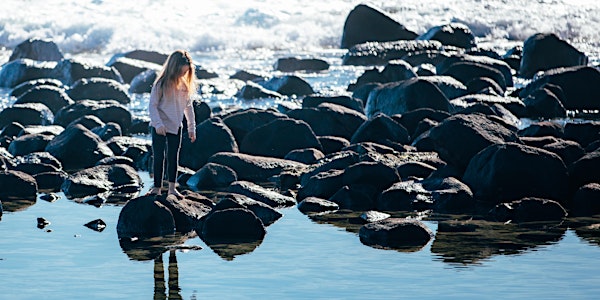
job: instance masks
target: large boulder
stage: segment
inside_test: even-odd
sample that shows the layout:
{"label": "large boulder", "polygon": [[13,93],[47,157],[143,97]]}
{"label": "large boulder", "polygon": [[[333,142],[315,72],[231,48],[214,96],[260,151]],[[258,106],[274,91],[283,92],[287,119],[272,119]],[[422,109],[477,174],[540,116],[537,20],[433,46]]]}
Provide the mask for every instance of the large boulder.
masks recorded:
{"label": "large boulder", "polygon": [[197,190],[211,190],[228,187],[233,182],[237,181],[237,175],[234,170],[229,167],[213,163],[207,163],[189,178],[186,183],[190,188]]}
{"label": "large boulder", "polygon": [[552,200],[531,197],[517,200],[507,203],[502,203],[495,206],[490,212],[490,216],[497,221],[504,222],[510,221],[516,223],[554,221],[560,221],[567,217],[567,212],[560,203]]}
{"label": "large boulder", "polygon": [[158,64],[130,58],[124,56],[113,59],[107,63],[107,67],[116,69],[121,76],[124,83],[131,83],[133,79],[139,74],[145,71],[151,70],[157,73],[161,68],[161,64]]}
{"label": "large boulder", "polygon": [[131,200],[127,202],[120,212],[116,228],[119,239],[145,238],[158,237],[169,235],[175,233],[175,223],[172,212],[154,196],[143,196]]}
{"label": "large boulder", "polygon": [[394,148],[400,147],[403,145],[408,144],[410,139],[408,131],[400,124],[389,116],[382,114],[378,114],[362,124],[355,132],[350,141],[352,144],[364,142],[372,142],[388,146]]}
{"label": "large boulder", "polygon": [[240,144],[246,135],[246,134],[255,129],[273,121],[273,120],[287,118],[287,116],[281,113],[265,109],[249,108],[229,114],[222,119],[225,124],[230,130],[238,144]]}
{"label": "large boulder", "polygon": [[572,200],[568,205],[569,211],[569,215],[575,217],[586,216],[590,216],[600,214],[600,183],[589,183],[579,188],[575,194]]}
{"label": "large boulder", "polygon": [[329,69],[329,63],[321,59],[311,58],[306,58],[286,57],[284,58],[279,58],[275,64],[274,67],[275,70],[283,72],[308,71],[323,71]]}
{"label": "large boulder", "polygon": [[469,163],[472,157],[485,148],[494,144],[502,144],[506,142],[517,142],[518,138],[517,134],[504,126],[492,120],[487,116],[479,114],[472,114],[468,115],[457,115],[447,118],[429,131],[428,137],[435,151],[439,153],[441,159],[463,170]]}
{"label": "large boulder", "polygon": [[133,194],[137,192],[141,189],[141,184],[142,180],[135,169],[128,165],[122,164],[117,164],[113,165],[100,165],[78,171],[78,172],[71,174],[63,184],[61,189],[67,197],[71,199],[82,198],[102,193],[109,192],[116,197],[122,194]]}
{"label": "large boulder", "polygon": [[439,50],[442,48],[442,44],[437,41],[396,40],[398,41],[382,42],[369,42],[355,45],[349,48],[348,52],[343,57],[341,62],[345,65],[382,65],[392,60],[400,59],[409,54],[432,50]]}
{"label": "large boulder", "polygon": [[360,228],[359,233],[360,240],[363,244],[375,247],[402,249],[407,249],[419,248],[427,244],[433,236],[432,232],[425,224],[420,221],[412,219],[389,218],[364,225]]}
{"label": "large boulder", "polygon": [[[91,78],[102,78],[122,83],[123,79],[117,70],[109,66],[99,65],[94,65],[88,62],[85,62],[74,59],[62,59],[56,66],[54,70],[56,74],[55,77],[62,81],[66,85],[72,85],[82,79]],[[110,98],[101,98],[105,100]]]}
{"label": "large boulder", "polygon": [[364,71],[353,84],[349,85],[348,90],[353,91],[361,87],[371,83],[385,83],[401,81],[416,77],[418,76],[413,70],[410,64],[403,60],[392,60],[387,63],[383,70],[380,71],[377,67]]}
{"label": "large boulder", "polygon": [[63,58],[63,54],[58,47],[53,41],[45,39],[33,38],[24,41],[17,45],[9,58],[9,62],[12,61],[24,58],[39,61],[59,61]]}
{"label": "large boulder", "polygon": [[319,213],[335,211],[339,209],[339,205],[334,202],[327,200],[315,197],[308,197],[299,202],[297,206],[298,210],[305,214],[315,213]]}
{"label": "large boulder", "polygon": [[360,113],[364,113],[364,103],[359,99],[347,96],[306,96],[302,101],[302,108],[317,108],[320,104],[325,103],[331,103],[343,106],[347,108],[355,110]]}
{"label": "large boulder", "polygon": [[280,194],[279,192],[268,189],[254,183],[246,181],[236,181],[231,184],[228,189],[228,192],[233,193],[244,195],[253,199],[264,203],[274,208],[287,207],[297,204],[294,198]]}
{"label": "large boulder", "polygon": [[347,108],[343,106],[327,102],[319,104],[316,108],[295,109],[287,113],[289,117],[306,122],[311,128],[317,136],[336,136],[350,139],[358,127],[367,119],[365,115],[352,109]]}
{"label": "large boulder", "polygon": [[571,188],[572,190],[576,190],[585,185],[591,183],[600,183],[600,176],[598,171],[600,170],[600,150],[597,150],[586,154],[582,157],[573,163],[569,168],[569,177]]}
{"label": "large boulder", "polygon": [[197,230],[201,238],[209,245],[216,244],[238,242],[245,242],[261,240],[265,237],[266,231],[262,222],[252,211],[244,208],[227,208],[229,209],[217,210],[207,216],[201,229]]}
{"label": "large boulder", "polygon": [[35,200],[37,196],[38,187],[35,179],[31,175],[18,171],[9,170],[7,171],[0,171],[0,199],[4,204],[6,209],[8,202],[20,200]]}
{"label": "large boulder", "polygon": [[64,88],[54,86],[46,85],[38,85],[30,89],[23,93],[16,99],[15,104],[30,103],[41,103],[45,105],[55,114],[62,108],[68,105],[73,104],[73,101],[66,93]]}
{"label": "large boulder", "polygon": [[263,87],[267,89],[278,93],[283,95],[292,96],[290,95],[302,96],[309,95],[314,93],[313,89],[308,82],[297,76],[293,75],[287,75],[280,77],[274,77],[265,82],[260,83]]}
{"label": "large boulder", "polygon": [[96,78],[83,78],[76,81],[68,91],[69,96],[75,101],[80,100],[114,100],[122,104],[127,104],[131,102],[131,99],[124,85],[117,81],[112,79],[94,77]]}
{"label": "large boulder", "polygon": [[169,53],[163,53],[155,51],[136,49],[128,52],[120,53],[113,55],[107,64],[111,64],[118,59],[122,57],[148,62],[160,65],[163,65],[166,61],[168,57]]}
{"label": "large boulder", "polygon": [[136,93],[140,94],[145,93],[150,93],[154,82],[158,76],[158,71],[151,69],[143,71],[138,74],[133,78],[132,78],[130,82],[130,86],[128,90],[131,93]]}
{"label": "large boulder", "polygon": [[322,149],[322,148],[315,134],[307,123],[301,120],[285,119],[277,119],[253,130],[246,135],[240,145],[240,152],[254,155],[284,158],[286,154],[293,150],[299,149],[312,148]]}
{"label": "large boulder", "polygon": [[51,110],[45,105],[41,103],[25,103],[21,104],[15,104],[0,111],[0,129],[14,122],[18,123],[24,126],[31,125],[51,125],[53,122],[55,117]]}
{"label": "large boulder", "polygon": [[328,199],[336,193],[343,185],[343,177],[344,173],[343,169],[332,169],[328,170],[325,170],[312,175],[303,177],[300,188],[298,190],[297,200],[302,200],[306,198],[313,197]]}
{"label": "large boulder", "polygon": [[208,162],[216,163],[227,166],[235,171],[238,177],[238,180],[243,180],[255,182],[265,182],[270,178],[279,174],[284,170],[302,170],[308,167],[306,165],[298,162],[277,158],[250,155],[241,153],[223,152],[219,152],[209,158]]}
{"label": "large boulder", "polygon": [[474,62],[466,61],[460,61],[452,64],[443,72],[438,74],[454,77],[462,83],[468,86],[470,82],[483,78],[488,78],[493,80],[496,85],[500,88],[503,94],[507,88],[507,83],[503,74],[495,68]]}
{"label": "large boulder", "polygon": [[349,48],[354,45],[374,41],[379,41],[383,42],[401,40],[412,40],[417,37],[417,34],[407,29],[389,16],[383,12],[371,6],[363,4],[359,4],[350,12],[345,20],[341,43],[341,48]]}
{"label": "large boulder", "polygon": [[54,78],[54,67],[56,66],[56,62],[42,61],[37,61],[25,58],[12,61],[3,65],[0,69],[0,87],[13,88],[22,83],[35,79],[50,78]]}
{"label": "large boulder", "polygon": [[219,202],[215,205],[214,210],[219,210],[231,208],[242,208],[247,209],[253,212],[262,222],[264,226],[268,226],[272,224],[282,217],[283,215],[275,209],[268,205],[263,202],[255,200],[247,196],[239,194],[232,193],[228,193],[220,197]]}
{"label": "large boulder", "polygon": [[58,159],[62,163],[64,170],[74,170],[86,168],[93,166],[101,159],[115,155],[113,153],[99,137],[81,125],[68,126],[64,131],[49,142],[45,150]]}
{"label": "large boulder", "polygon": [[[129,130],[132,124],[132,113],[123,105],[113,100],[103,100],[99,101],[91,100],[82,100],[66,106],[59,110],[55,117],[54,124],[60,125],[66,127],[74,121],[80,118],[91,115],[96,117],[104,123],[110,123],[110,122],[118,124],[123,133],[129,133]],[[102,126],[105,124],[98,124]]]}
{"label": "large boulder", "polygon": [[47,145],[55,136],[44,134],[39,133],[37,134],[28,134],[22,135],[13,140],[8,147],[8,151],[14,156],[21,156],[29,154],[35,152],[44,151]]}
{"label": "large boulder", "polygon": [[567,42],[561,39],[552,33],[537,33],[525,40],[523,47],[523,51],[519,75],[525,78],[531,78],[539,71],[545,71],[551,69],[562,67],[567,67],[587,65],[588,59],[586,55],[575,48]]}
{"label": "large boulder", "polygon": [[63,83],[57,79],[51,78],[42,78],[40,79],[34,79],[23,82],[12,89],[9,95],[13,97],[17,98],[29,90],[38,86],[50,86],[64,89],[65,87]]}
{"label": "large boulder", "polygon": [[493,144],[476,154],[469,163],[462,179],[472,190],[475,198],[479,200],[493,203],[508,202],[528,197],[535,197],[554,200],[564,203],[569,195],[568,183],[569,179],[566,167],[558,155],[538,148],[512,143]]}
{"label": "large boulder", "polygon": [[426,80],[418,78],[413,78],[404,81],[386,84],[371,91],[367,100],[365,110],[368,117],[374,116],[378,113],[386,114],[390,116],[396,114],[402,114],[420,108],[429,108],[448,112],[453,109],[448,99],[436,85]]}
{"label": "large boulder", "polygon": [[203,218],[211,212],[212,207],[197,201],[192,200],[187,198],[183,199],[177,199],[177,197],[171,196],[161,196],[156,198],[158,200],[171,211],[175,224],[175,231],[182,233],[188,233],[202,226]]}
{"label": "large boulder", "polygon": [[495,69],[502,73],[506,86],[511,87],[514,85],[512,77],[512,70],[510,66],[505,62],[501,60],[492,58],[487,56],[478,55],[460,54],[453,54],[446,57],[440,62],[435,65],[437,74],[441,74],[445,73],[447,69],[455,63],[460,62],[469,62],[488,67]]}
{"label": "large boulder", "polygon": [[196,126],[196,142],[192,144],[188,137],[183,138],[180,156],[180,165],[196,170],[200,169],[209,159],[213,155],[219,152],[238,152],[238,145],[231,131],[219,117],[213,117],[201,123]]}
{"label": "large boulder", "polygon": [[376,190],[380,192],[388,188],[393,184],[402,180],[395,169],[381,162],[365,162],[367,161],[354,164],[346,168],[342,177],[342,181],[343,185],[350,186],[359,184],[362,185],[368,185],[373,186]]}
{"label": "large boulder", "polygon": [[463,24],[459,23],[452,23],[433,27],[428,30],[428,31],[421,35],[416,38],[418,40],[433,40],[438,41],[445,45],[468,49],[472,48],[476,46],[475,37],[469,27]]}

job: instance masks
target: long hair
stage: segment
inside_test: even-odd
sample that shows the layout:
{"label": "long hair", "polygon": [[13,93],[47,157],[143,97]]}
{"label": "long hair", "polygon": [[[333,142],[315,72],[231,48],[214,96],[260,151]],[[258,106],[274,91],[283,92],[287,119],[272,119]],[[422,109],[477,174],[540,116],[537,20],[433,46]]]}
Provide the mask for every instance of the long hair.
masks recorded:
{"label": "long hair", "polygon": [[[159,85],[161,93],[167,91],[171,91],[182,86],[186,89],[189,97],[192,97],[197,91],[197,86],[195,80],[195,68],[189,52],[182,50],[177,50],[170,54],[162,68],[154,83],[155,85]],[[189,71],[181,77],[181,68],[187,65],[190,67]]]}

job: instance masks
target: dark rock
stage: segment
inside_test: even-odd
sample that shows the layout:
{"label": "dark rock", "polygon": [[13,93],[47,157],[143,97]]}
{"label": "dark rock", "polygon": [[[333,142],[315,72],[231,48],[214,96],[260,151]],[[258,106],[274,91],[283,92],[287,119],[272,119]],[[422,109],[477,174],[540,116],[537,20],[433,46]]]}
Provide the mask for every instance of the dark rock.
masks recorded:
{"label": "dark rock", "polygon": [[266,182],[270,177],[278,175],[284,170],[301,170],[306,168],[306,165],[298,162],[276,158],[269,157],[255,156],[240,153],[220,152],[210,157],[208,161],[209,162],[215,163],[227,166],[234,170],[238,176],[238,180],[243,180],[261,182]]}
{"label": "dark rock", "polygon": [[453,54],[448,56],[443,60],[440,63],[436,64],[436,68],[437,74],[442,74],[446,72],[453,64],[460,62],[466,62],[473,63],[478,66],[482,65],[496,70],[500,72],[503,76],[506,86],[511,87],[514,85],[512,77],[512,73],[511,69],[505,62],[501,60],[479,55],[457,54]]}
{"label": "dark rock", "polygon": [[371,210],[375,208],[375,199],[378,192],[376,188],[370,185],[357,184],[349,186],[346,185],[339,189],[335,194],[331,196],[328,200],[338,204],[341,209],[348,209],[356,211],[362,211]]}
{"label": "dark rock", "polygon": [[115,54],[109,61],[108,64],[110,64],[114,61],[121,57],[124,57],[132,59],[139,60],[156,64],[163,65],[166,61],[168,57],[168,54],[155,51],[142,50],[136,49],[138,50],[134,50],[122,53]]}
{"label": "dark rock", "polygon": [[52,78],[41,78],[23,82],[12,89],[9,95],[13,97],[17,98],[29,90],[38,86],[51,86],[64,89],[64,85],[60,80]]}
{"label": "dark rock", "polygon": [[240,91],[236,95],[236,97],[250,100],[254,99],[269,98],[281,98],[283,95],[275,91],[269,90],[268,88],[264,87],[259,84],[254,82],[248,81],[245,86],[242,87]]}
{"label": "dark rock", "polygon": [[[151,70],[157,73],[162,68],[161,64],[158,64],[136,59],[129,58],[125,56],[112,59],[107,63],[107,67],[112,67],[118,71],[122,78],[124,83],[131,83],[133,79],[139,74],[145,71]],[[92,77],[98,77],[97,75]]]}
{"label": "dark rock", "polygon": [[210,79],[217,78],[220,76],[219,75],[206,69],[201,66],[197,64],[195,66],[195,74],[197,79]]}
{"label": "dark rock", "polygon": [[493,80],[487,77],[480,77],[470,80],[467,84],[467,92],[470,94],[475,94],[496,95],[503,95],[505,91]]}
{"label": "dark rock", "polygon": [[578,160],[571,164],[569,168],[569,180],[571,189],[574,191],[587,184],[592,183],[600,183],[600,176],[598,171],[600,170],[600,151],[595,151],[586,154]]}
{"label": "dark rock", "polygon": [[564,138],[570,140],[578,142],[582,147],[586,147],[591,143],[600,139],[600,122],[596,121],[590,122],[581,122],[583,123],[575,122],[570,122],[565,124],[564,133]]}
{"label": "dark rock", "polygon": [[302,108],[317,108],[320,104],[325,103],[331,103],[343,106],[347,108],[355,110],[360,113],[364,113],[364,106],[363,102],[359,99],[347,96],[306,96],[302,101]]}
{"label": "dark rock", "polygon": [[456,213],[460,214],[471,213],[475,210],[476,205],[476,201],[470,188],[464,183],[453,177],[446,177],[444,178],[428,178],[422,181],[421,180],[422,187],[431,192],[431,198],[433,201],[433,211],[441,213]]}
{"label": "dark rock", "polygon": [[412,211],[419,208],[420,203],[425,203],[429,209],[433,201],[430,196],[430,192],[424,189],[421,183],[411,180],[405,180],[407,181],[397,182],[381,193],[379,197],[375,201],[375,207],[377,210],[388,211]]}
{"label": "dark rock", "polygon": [[212,114],[212,110],[210,106],[204,101],[194,101],[193,104],[196,123],[197,124],[199,124],[211,118]]}
{"label": "dark rock", "polygon": [[290,119],[277,119],[253,130],[246,135],[240,145],[240,152],[254,155],[275,157],[282,158],[288,153],[293,150],[299,149],[312,148],[321,149],[320,143],[309,125],[303,121]]}
{"label": "dark rock", "polygon": [[425,119],[429,119],[438,122],[440,122],[451,115],[448,112],[430,109],[431,108],[421,108],[413,110],[397,115],[392,115],[392,118],[405,127],[410,136],[417,137],[413,135],[418,125],[421,121]]}
{"label": "dark rock", "polygon": [[550,136],[558,138],[562,138],[564,135],[564,125],[560,124],[556,122],[546,121],[538,122],[533,123],[527,127],[518,131],[519,136],[524,137],[539,137]]}
{"label": "dark rock", "polygon": [[336,104],[328,103],[322,103],[315,108],[297,109],[289,112],[288,116],[294,119],[301,120],[307,123],[312,129],[317,136],[336,136],[345,138],[349,140],[360,125],[367,120],[365,115],[354,110]]}
{"label": "dark rock", "polygon": [[440,50],[442,46],[441,42],[433,41],[400,40],[384,42],[369,42],[355,45],[349,48],[348,52],[342,57],[342,65],[382,65],[389,61],[401,58],[412,53],[415,53],[432,50]]}
{"label": "dark rock", "polygon": [[389,214],[371,210],[372,211],[367,211],[363,213],[360,215],[360,219],[364,220],[365,224],[367,223],[371,223],[380,221],[388,218],[392,216]]}
{"label": "dark rock", "polygon": [[92,132],[99,136],[103,141],[107,141],[116,136],[122,136],[122,131],[118,123],[109,122],[102,126],[96,127],[92,129]]}
{"label": "dark rock", "polygon": [[45,105],[55,114],[62,108],[73,103],[73,101],[67,94],[63,88],[59,87],[43,85],[38,85],[28,90],[23,93],[16,99],[15,104],[34,103],[41,103]]}
{"label": "dark rock", "polygon": [[15,47],[10,57],[8,62],[23,58],[25,58],[40,61],[59,61],[63,58],[63,54],[58,47],[53,41],[45,39],[31,38],[22,42]]}
{"label": "dark rock", "polygon": [[418,78],[414,78],[400,82],[386,84],[370,92],[365,109],[367,117],[371,117],[379,113],[388,114],[386,115],[402,114],[420,108],[429,108],[448,112],[452,110],[451,105],[447,98],[436,85],[426,80]]}
{"label": "dark rock", "polygon": [[61,187],[66,179],[68,178],[68,174],[65,171],[60,170],[56,171],[53,171],[38,173],[33,176],[37,183],[39,191],[50,191],[55,192],[60,191]]}
{"label": "dark rock", "polygon": [[285,155],[284,159],[289,160],[295,161],[309,165],[316,163],[320,159],[324,158],[325,156],[319,149],[313,148],[307,148],[303,149],[296,149],[291,151]]}
{"label": "dark rock", "polygon": [[361,227],[359,233],[360,240],[363,244],[375,247],[402,249],[420,247],[426,245],[433,236],[432,232],[425,224],[420,221],[411,219],[388,218],[377,222],[367,224]]}
{"label": "dark rock", "polygon": [[447,118],[438,125],[429,131],[429,137],[435,150],[443,160],[460,168],[465,168],[473,156],[486,147],[493,144],[519,141],[516,133],[483,115],[477,114],[471,115],[457,115]]}
{"label": "dark rock", "polygon": [[206,205],[189,199],[178,199],[173,196],[156,197],[157,200],[171,211],[175,224],[175,229],[177,232],[186,233],[190,232],[200,227],[203,221],[202,218],[208,215],[211,211],[212,207]]}
{"label": "dark rock", "polygon": [[501,88],[502,92],[506,91],[507,87],[507,82],[503,74],[495,68],[484,65],[479,63],[467,61],[460,61],[452,64],[443,72],[438,72],[439,75],[445,75],[450,76],[455,78],[462,83],[466,85],[471,81],[478,78],[490,78]]}
{"label": "dark rock", "polygon": [[103,165],[111,165],[122,164],[127,165],[131,167],[134,167],[134,162],[131,158],[123,156],[110,156],[112,157],[107,157],[100,160],[96,163],[96,166]]}
{"label": "dark rock", "polygon": [[23,128],[22,129],[17,135],[17,137],[30,134],[42,134],[50,136],[55,136],[63,132],[64,130],[63,126],[55,125],[42,126],[40,125],[30,125]]}
{"label": "dark rock", "polygon": [[78,118],[88,115],[92,115],[97,117],[105,123],[113,122],[119,125],[123,133],[128,133],[132,123],[132,113],[123,105],[113,100],[93,101],[95,100],[82,100],[70,105],[69,105],[61,109],[56,115],[55,121],[54,123],[65,127]]}
{"label": "dark rock", "polygon": [[320,172],[302,179],[301,186],[298,190],[297,199],[301,200],[310,197],[314,197],[327,199],[334,195],[343,185],[343,178],[344,170],[333,169]]}
{"label": "dark rock", "polygon": [[502,222],[512,221],[517,223],[530,222],[553,221],[559,221],[567,217],[567,211],[563,208],[561,204],[553,200],[537,198],[524,198],[522,199],[513,201],[509,203],[501,203],[495,206],[490,212],[490,216],[496,220]]}
{"label": "dark rock", "polygon": [[352,144],[364,142],[372,142],[377,143],[391,147],[396,148],[402,145],[408,144],[410,140],[409,134],[406,128],[388,116],[383,114],[377,114],[372,118],[364,122],[355,132],[350,141]]}
{"label": "dark rock", "polygon": [[101,78],[83,78],[76,81],[67,92],[70,97],[75,101],[82,100],[114,100],[122,104],[127,104],[131,102],[131,100],[124,85],[113,79]]}
{"label": "dark rock", "polygon": [[150,93],[154,82],[158,75],[158,71],[151,69],[149,69],[141,72],[131,79],[130,85],[128,91],[131,93],[139,93],[137,94],[146,93]]}
{"label": "dark rock", "polygon": [[558,155],[541,149],[514,143],[493,144],[474,155],[467,167],[462,180],[471,188],[476,199],[494,203],[518,200],[525,197],[536,197],[555,200],[564,203],[568,195],[568,180],[567,169]]}
{"label": "dark rock", "polygon": [[18,137],[9,144],[8,151],[14,156],[22,156],[31,153],[35,152],[44,151],[47,145],[53,138],[53,136],[42,134],[27,134]]}
{"label": "dark rock", "polygon": [[0,200],[3,204],[5,209],[9,206],[8,203],[13,201],[17,201],[21,199],[26,200],[35,200],[37,196],[38,187],[35,179],[30,175],[23,172],[9,170],[7,171],[0,171]]}
{"label": "dark rock", "polygon": [[314,91],[308,82],[297,76],[291,75],[279,77],[274,77],[265,82],[260,83],[263,87],[267,89],[278,93],[283,95],[292,96],[290,95],[302,96],[309,95],[314,93]]}
{"label": "dark rock", "polygon": [[0,129],[14,122],[18,123],[24,126],[31,125],[51,125],[54,119],[54,115],[48,107],[41,103],[27,103],[23,104],[15,104],[0,111]]}
{"label": "dark rock", "polygon": [[560,139],[553,143],[550,143],[541,147],[543,149],[556,154],[562,159],[566,166],[569,166],[573,163],[581,158],[585,155],[585,151],[577,142]]}
{"label": "dark rock", "polygon": [[230,76],[230,79],[237,79],[245,82],[250,81],[254,82],[258,82],[266,80],[267,79],[263,76],[249,72],[244,70],[239,70],[234,74]]}
{"label": "dark rock", "polygon": [[238,144],[242,142],[247,133],[274,120],[279,119],[287,118],[287,116],[283,114],[269,110],[252,108],[247,109],[235,112],[224,117],[223,121],[231,131]]}
{"label": "dark rock", "polygon": [[523,47],[520,45],[518,45],[506,51],[506,53],[502,56],[502,60],[506,62],[511,68],[519,73],[521,62],[523,51]]}
{"label": "dark rock", "polygon": [[432,172],[436,170],[436,168],[426,163],[422,162],[414,161],[410,161],[412,162],[407,162],[402,164],[396,168],[400,178],[404,179],[412,177],[421,178],[425,178],[429,176]]}
{"label": "dark rock", "polygon": [[244,195],[253,199],[264,203],[274,208],[285,207],[291,206],[297,204],[294,198],[287,196],[285,196],[275,191],[264,188],[258,185],[251,182],[245,181],[237,181],[229,185],[228,192],[233,193]]}
{"label": "dark rock", "polygon": [[575,217],[586,216],[590,216],[600,214],[600,183],[589,183],[579,188],[575,194],[572,200],[568,205],[569,211],[569,215]]}
{"label": "dark rock", "polygon": [[323,71],[329,69],[329,63],[321,59],[317,59],[313,58],[309,59],[304,59],[293,57],[288,57],[284,58],[279,58],[275,64],[274,67],[275,70],[283,72],[308,71]]}
{"label": "dark rock", "polygon": [[341,48],[349,48],[354,45],[372,41],[379,41],[383,42],[401,40],[411,40],[417,37],[417,34],[407,29],[396,21],[383,12],[369,5],[361,4],[355,7],[348,15],[345,21],[342,35]]}
{"label": "dark rock", "polygon": [[141,188],[141,179],[135,169],[127,165],[118,164],[116,165],[101,165],[81,170],[69,176],[61,188],[67,197],[71,199],[76,199],[110,191],[113,195],[124,194],[130,194],[138,192]]}
{"label": "dark rock", "polygon": [[467,91],[467,86],[455,78],[451,76],[443,75],[438,75],[434,76],[428,76],[420,77],[421,80],[429,81],[430,82],[437,86],[448,99],[454,99],[469,94],[468,89]]}
{"label": "dark rock", "polygon": [[468,49],[476,46],[475,37],[468,26],[460,23],[451,23],[446,25],[436,26],[431,28],[425,33],[421,35],[416,38],[418,40],[433,40],[441,42],[444,45],[454,46],[456,47]]}
{"label": "dark rock", "polygon": [[341,151],[344,147],[346,147],[350,145],[349,141],[346,139],[341,137],[331,136],[318,136],[318,139],[323,149],[323,153],[327,155]]}
{"label": "dark rock", "polygon": [[241,242],[254,241],[263,239],[266,233],[264,226],[260,219],[250,210],[241,208],[229,208],[231,209],[218,210],[208,215],[203,224],[200,234],[201,238],[209,245],[214,244]]}
{"label": "dark rock", "polygon": [[122,209],[119,215],[118,222],[116,227],[118,236],[121,239],[141,238],[152,237],[158,237],[173,234],[175,233],[175,222],[171,211],[157,199],[153,196],[143,196],[128,201]]}
{"label": "dark rock", "polygon": [[[56,74],[55,77],[62,81],[66,85],[73,85],[84,79],[97,79],[110,80],[119,83],[123,83],[123,79],[120,73],[115,69],[109,66],[99,65],[93,65],[87,62],[79,61],[75,59],[62,59],[56,66],[54,70]],[[84,93],[85,96],[81,97],[73,97],[74,100],[89,99],[112,99],[101,96],[98,96],[93,93]],[[99,98],[90,98],[89,96],[101,97]],[[76,93],[75,95],[81,95]],[[122,103],[128,103],[127,101]]]}
{"label": "dark rock", "polygon": [[526,107],[526,115],[530,118],[542,118],[546,119],[557,118],[564,118],[567,116],[567,112],[562,103],[562,100],[549,89],[544,87],[536,90],[522,100]]}
{"label": "dark rock", "polygon": [[320,213],[332,211],[335,211],[339,209],[339,205],[334,202],[327,200],[315,197],[307,197],[302,200],[297,206],[299,211],[305,214],[314,213]]}
{"label": "dark rock", "polygon": [[343,184],[350,186],[354,184],[367,184],[376,188],[377,190],[382,191],[388,188],[393,184],[401,180],[396,170],[389,166],[379,162],[360,162],[350,166],[345,169],[342,179]]}
{"label": "dark rock", "polygon": [[283,216],[283,215],[276,210],[270,206],[262,202],[253,199],[244,195],[233,193],[235,194],[227,194],[222,197],[217,204],[214,209],[215,211],[224,209],[233,208],[242,208],[247,209],[253,212],[261,221],[265,227],[269,226],[275,222]]}
{"label": "dark rock", "polygon": [[523,51],[519,75],[525,78],[531,78],[539,71],[544,71],[555,68],[587,65],[588,59],[586,55],[576,49],[567,42],[561,39],[552,33],[537,33],[526,39],[523,46]]}
{"label": "dark rock", "polygon": [[91,229],[96,231],[101,232],[105,229],[107,225],[106,224],[102,219],[96,219],[85,224],[83,225]]}
{"label": "dark rock", "polygon": [[237,181],[237,175],[234,170],[226,166],[221,165],[213,163],[207,163],[199,170],[187,180],[186,184],[191,188],[197,190],[211,190],[228,187],[233,182]]}
{"label": "dark rock", "polygon": [[558,142],[560,138],[556,138],[551,136],[542,136],[540,137],[520,137],[520,140],[526,145],[539,148],[542,148],[547,145]]}
{"label": "dark rock", "polygon": [[75,170],[94,166],[96,162],[103,158],[113,156],[113,152],[109,149],[99,137],[81,125],[75,125],[67,128],[59,135],[49,142],[45,150],[58,159],[62,163],[64,170]]}
{"label": "dark rock", "polygon": [[[484,104],[489,107],[492,111],[489,113],[480,112],[484,114],[493,115],[502,117],[506,120],[510,121],[510,123],[518,123],[518,117],[525,116],[526,109],[524,103],[517,98],[493,95],[476,94],[472,94],[456,98],[450,101],[454,106],[458,113],[467,114],[474,112],[477,112],[477,109],[473,110],[469,110],[470,107],[476,104]],[[501,105],[502,111],[496,107]]]}
{"label": "dark rock", "polygon": [[211,156],[219,152],[238,152],[238,146],[231,131],[220,118],[214,117],[201,123],[196,126],[196,134],[197,140],[194,144],[186,137],[183,139],[180,156],[180,165],[187,167],[193,170],[198,170],[208,161]]}
{"label": "dark rock", "polygon": [[412,78],[417,77],[417,74],[412,70],[412,66],[405,61],[401,60],[392,60],[387,63],[383,70],[379,71],[379,69],[375,68],[368,70],[364,71],[362,75],[358,77],[356,83],[350,85],[348,88],[349,91],[352,91],[358,88],[371,83],[385,83],[396,82],[406,80]]}
{"label": "dark rock", "polygon": [[56,62],[41,61],[37,61],[25,58],[12,61],[5,64],[0,69],[0,87],[13,88],[22,83],[32,80],[46,78],[54,78],[54,67],[56,66]]}
{"label": "dark rock", "polygon": [[[90,131],[96,128],[102,127],[106,125],[106,123],[101,120],[101,119],[94,115],[88,114],[90,115],[85,115],[81,116],[70,122],[68,122],[68,117],[67,120],[63,123],[66,123],[65,127],[73,126],[78,124],[81,125]],[[58,122],[63,122],[63,121],[59,120]]]}

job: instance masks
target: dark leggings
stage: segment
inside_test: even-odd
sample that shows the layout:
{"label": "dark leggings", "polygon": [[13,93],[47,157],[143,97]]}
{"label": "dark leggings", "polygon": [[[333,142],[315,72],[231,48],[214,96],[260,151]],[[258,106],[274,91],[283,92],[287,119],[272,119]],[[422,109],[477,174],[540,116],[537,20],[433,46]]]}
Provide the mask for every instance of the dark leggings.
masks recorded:
{"label": "dark leggings", "polygon": [[[181,128],[179,129],[178,134],[173,134],[167,133],[166,136],[158,135],[152,126],[152,147],[154,159],[153,158],[154,187],[158,188],[162,187],[162,181],[164,177],[164,173],[165,163],[166,165],[167,178],[169,182],[176,182],[180,146],[182,137]],[[165,153],[167,158],[165,162]]]}

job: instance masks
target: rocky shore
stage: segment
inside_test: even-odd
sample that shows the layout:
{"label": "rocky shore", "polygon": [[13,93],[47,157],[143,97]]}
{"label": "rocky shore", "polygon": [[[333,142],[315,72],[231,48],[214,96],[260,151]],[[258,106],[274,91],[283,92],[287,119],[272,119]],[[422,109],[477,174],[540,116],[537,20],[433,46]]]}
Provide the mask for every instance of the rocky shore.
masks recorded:
{"label": "rocky shore", "polygon": [[[453,232],[476,232],[494,227],[531,226],[537,231],[552,231],[548,239],[556,239],[555,229],[569,227],[585,228],[587,236],[598,236],[599,221],[590,217],[600,214],[600,122],[592,120],[556,122],[570,117],[596,115],[600,109],[600,68],[590,65],[586,55],[552,33],[538,33],[504,54],[479,47],[469,27],[455,23],[435,27],[421,35],[413,33],[372,6],[359,5],[347,15],[341,46],[349,51],[341,58],[344,65],[371,66],[348,87],[353,96],[323,96],[300,77],[303,72],[319,72],[329,67],[323,59],[283,58],[273,68],[288,75],[267,78],[241,70],[226,80],[239,87],[237,98],[246,99],[294,96],[302,100],[301,109],[282,105],[274,109],[236,109],[215,111],[204,102],[195,102],[197,143],[192,143],[183,135],[178,181],[186,196],[185,200],[139,195],[142,188],[138,171],[150,171],[152,153],[149,140],[138,135],[148,134],[148,121],[126,109],[132,94],[148,92],[166,54],[142,50],[115,54],[106,65],[94,65],[66,58],[51,40],[30,39],[20,44],[0,70],[0,86],[11,89],[15,102],[0,112],[0,211],[17,211],[34,204],[39,193],[63,192],[71,200],[98,206],[107,203],[123,204],[117,227],[123,249],[149,249],[149,258],[161,253],[166,245],[181,242],[173,235],[197,235],[210,246],[235,253],[252,251],[268,233],[268,226],[283,216],[277,209],[294,206],[318,222],[344,219],[365,245],[411,251],[426,245],[435,234],[420,220],[424,214],[440,221],[436,241]],[[220,76],[197,66],[198,80],[208,85]],[[532,119],[532,125],[522,129],[521,119]],[[161,242],[148,245],[148,238],[164,237]],[[516,79],[529,81],[525,87],[515,87]]]}

